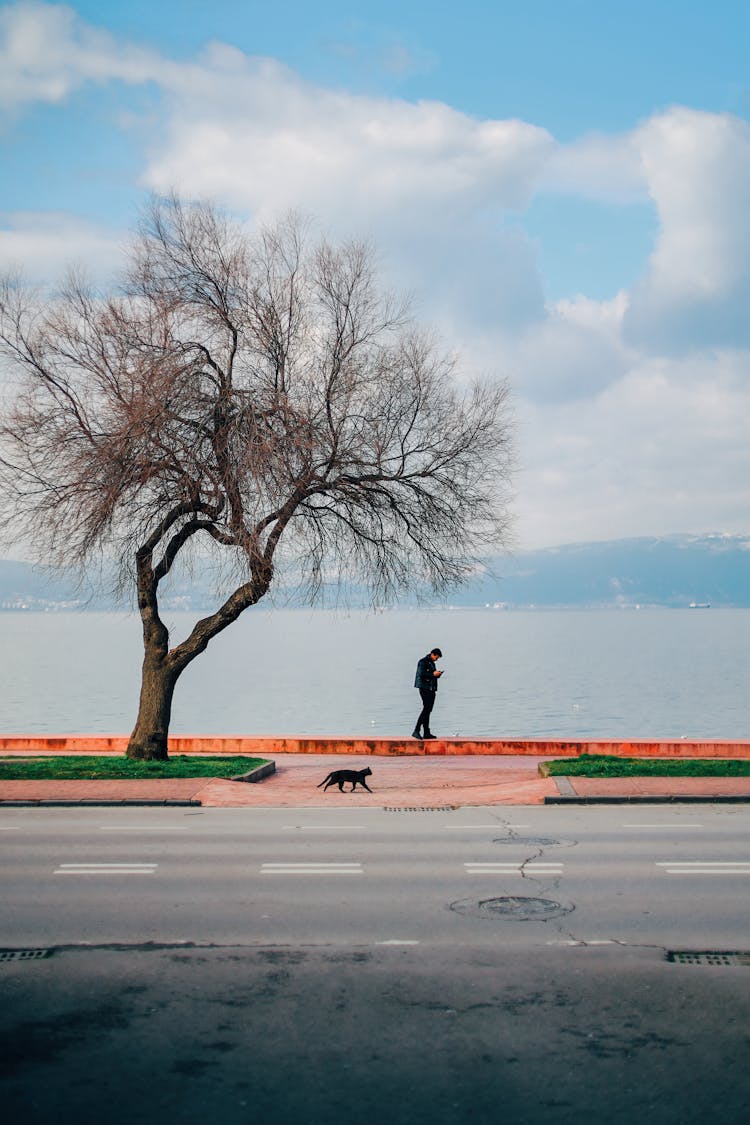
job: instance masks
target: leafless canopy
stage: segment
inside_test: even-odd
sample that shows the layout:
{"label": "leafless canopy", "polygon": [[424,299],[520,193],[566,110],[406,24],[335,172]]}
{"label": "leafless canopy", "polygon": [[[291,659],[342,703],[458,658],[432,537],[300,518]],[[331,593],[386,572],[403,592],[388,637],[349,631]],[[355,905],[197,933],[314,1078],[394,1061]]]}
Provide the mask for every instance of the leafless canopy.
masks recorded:
{"label": "leafless canopy", "polygon": [[26,373],[23,386],[1,427],[4,486],[15,507],[11,525],[59,560],[80,564],[100,549],[113,550],[119,559],[147,562],[157,586],[190,540],[206,538],[233,552],[256,599],[269,588],[276,556],[293,557],[313,592],[324,572],[364,578],[378,599],[416,583],[441,589],[461,579],[475,556],[505,533],[505,498],[510,448],[506,386],[478,384],[462,394],[455,389],[452,359],[440,353],[430,336],[409,323],[406,310],[376,286],[371,250],[361,242],[307,246],[305,224],[290,219],[252,239],[210,205],[187,205],[174,198],[154,204],[130,253],[127,289],[121,296],[102,298],[73,276],[55,301],[35,302],[9,278],[0,295],[0,335],[6,351]]}

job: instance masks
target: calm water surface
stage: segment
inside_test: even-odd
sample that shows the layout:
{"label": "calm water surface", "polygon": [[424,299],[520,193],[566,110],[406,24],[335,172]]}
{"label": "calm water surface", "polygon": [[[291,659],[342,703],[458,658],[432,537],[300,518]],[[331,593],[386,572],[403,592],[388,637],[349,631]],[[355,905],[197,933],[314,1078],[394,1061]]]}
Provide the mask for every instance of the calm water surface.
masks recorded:
{"label": "calm water surface", "polygon": [[[175,695],[172,733],[408,736],[419,709],[419,697],[412,685],[416,660],[435,645],[442,649],[444,673],[433,718],[437,734],[485,737],[670,737],[743,739],[749,737],[750,610],[514,611],[432,609],[361,612],[253,610],[213,641],[181,678]],[[0,733],[126,733],[132,728],[137,706],[141,654],[140,623],[136,615],[2,613]],[[174,638],[184,637],[195,617],[173,614],[168,621]]]}

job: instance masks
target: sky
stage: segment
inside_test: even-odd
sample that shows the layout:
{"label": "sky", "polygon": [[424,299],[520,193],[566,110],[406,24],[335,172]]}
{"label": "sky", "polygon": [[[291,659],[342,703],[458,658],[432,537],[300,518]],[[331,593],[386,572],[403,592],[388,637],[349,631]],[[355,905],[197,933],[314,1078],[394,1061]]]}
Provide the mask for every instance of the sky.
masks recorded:
{"label": "sky", "polygon": [[20,264],[32,280],[51,285],[69,263],[84,265],[103,286],[116,274],[127,238],[150,194],[175,190],[190,198],[209,198],[255,226],[294,208],[314,216],[320,230],[333,237],[365,236],[376,246],[385,281],[412,294],[415,312],[459,358],[460,377],[504,378],[511,384],[517,426],[516,545],[520,549],[623,537],[750,530],[750,6],[739,0],[632,0],[625,6],[590,0],[468,0],[448,7],[421,0],[257,2],[250,0],[81,0],[75,4],[0,3],[0,268]]}

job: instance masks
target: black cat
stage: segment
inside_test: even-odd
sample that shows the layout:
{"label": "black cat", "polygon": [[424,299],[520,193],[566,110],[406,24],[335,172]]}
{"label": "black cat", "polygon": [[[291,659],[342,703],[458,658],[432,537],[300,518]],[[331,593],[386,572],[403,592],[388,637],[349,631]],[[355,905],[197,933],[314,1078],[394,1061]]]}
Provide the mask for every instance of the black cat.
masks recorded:
{"label": "black cat", "polygon": [[317,787],[324,787],[324,792],[331,785],[338,784],[340,792],[344,792],[343,786],[345,782],[352,782],[352,788],[348,791],[352,793],[358,784],[362,785],[368,792],[372,793],[364,778],[372,773],[371,768],[367,767],[359,771],[343,769],[331,772]]}

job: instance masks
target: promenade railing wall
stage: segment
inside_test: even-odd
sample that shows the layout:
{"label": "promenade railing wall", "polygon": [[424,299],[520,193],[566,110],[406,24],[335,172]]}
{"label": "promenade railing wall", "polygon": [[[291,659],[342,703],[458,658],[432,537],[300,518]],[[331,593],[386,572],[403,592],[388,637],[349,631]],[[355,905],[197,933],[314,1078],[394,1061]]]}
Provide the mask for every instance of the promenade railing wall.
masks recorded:
{"label": "promenade railing wall", "polygon": [[[169,752],[174,755],[213,754],[265,757],[283,754],[315,754],[401,756],[495,756],[573,757],[604,754],[625,757],[664,758],[750,758],[750,741],[690,740],[598,739],[594,740],[438,738],[424,741],[408,738],[274,736],[231,736],[177,735],[169,738]],[[32,735],[0,735],[0,755],[9,753],[80,754],[125,753],[128,741],[127,735]]]}

